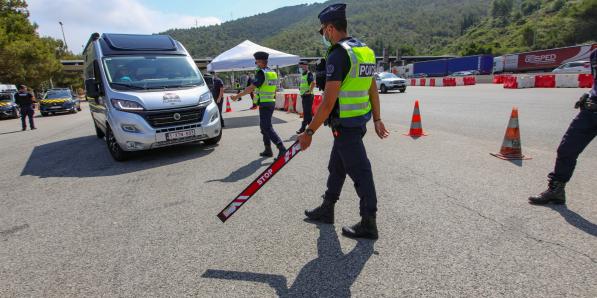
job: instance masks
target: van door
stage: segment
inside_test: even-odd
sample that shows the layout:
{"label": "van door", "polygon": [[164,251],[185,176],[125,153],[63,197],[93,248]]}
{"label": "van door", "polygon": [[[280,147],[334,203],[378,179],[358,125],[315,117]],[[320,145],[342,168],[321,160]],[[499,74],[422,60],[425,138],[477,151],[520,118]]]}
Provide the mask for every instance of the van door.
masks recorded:
{"label": "van door", "polygon": [[97,99],[89,99],[89,105],[92,117],[96,124],[105,132],[106,130],[107,108],[105,100],[106,94],[103,84],[101,73],[98,60],[94,59],[93,63],[89,63],[87,77],[93,77],[99,83],[100,95]]}

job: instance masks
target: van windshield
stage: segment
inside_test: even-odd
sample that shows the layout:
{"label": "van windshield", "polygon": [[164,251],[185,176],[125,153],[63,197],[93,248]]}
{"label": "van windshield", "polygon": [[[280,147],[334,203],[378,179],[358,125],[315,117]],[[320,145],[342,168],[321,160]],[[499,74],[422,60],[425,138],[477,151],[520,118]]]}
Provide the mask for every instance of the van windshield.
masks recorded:
{"label": "van windshield", "polygon": [[381,73],[380,76],[382,79],[394,79],[399,77],[392,73]]}
{"label": "van windshield", "polygon": [[5,93],[0,93],[0,101],[12,101],[12,99],[11,94]]}
{"label": "van windshield", "polygon": [[70,91],[68,90],[59,90],[55,91],[48,91],[45,97],[45,99],[53,99],[68,98],[72,97],[72,95]]}
{"label": "van windshield", "polygon": [[183,56],[157,56],[136,56],[108,57],[103,60],[108,81],[111,87],[118,90],[143,89],[163,89],[191,87],[203,85],[204,82],[197,68],[189,57]]}

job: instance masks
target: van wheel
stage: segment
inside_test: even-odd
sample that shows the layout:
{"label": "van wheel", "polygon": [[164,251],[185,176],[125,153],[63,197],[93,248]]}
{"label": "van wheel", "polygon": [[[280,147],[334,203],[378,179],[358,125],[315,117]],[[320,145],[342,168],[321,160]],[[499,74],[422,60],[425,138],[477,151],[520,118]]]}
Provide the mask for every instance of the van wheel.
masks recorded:
{"label": "van wheel", "polygon": [[114,160],[118,161],[120,162],[125,161],[130,157],[130,153],[123,150],[117,142],[117,141],[113,133],[110,128],[111,127],[107,127],[106,134],[106,141],[108,148],[108,149]]}
{"label": "van wheel", "polygon": [[387,87],[385,85],[381,85],[380,89],[381,93],[385,93],[383,94],[387,93]]}
{"label": "van wheel", "polygon": [[96,133],[97,138],[102,139],[105,137],[105,133],[98,127],[96,122],[94,120],[94,125]]}
{"label": "van wheel", "polygon": [[406,87],[405,89],[400,89],[400,93],[404,93],[406,91]]}
{"label": "van wheel", "polygon": [[209,145],[214,145],[218,144],[221,139],[222,135],[222,131],[220,131],[220,133],[217,137],[209,139],[204,140],[204,144]]}

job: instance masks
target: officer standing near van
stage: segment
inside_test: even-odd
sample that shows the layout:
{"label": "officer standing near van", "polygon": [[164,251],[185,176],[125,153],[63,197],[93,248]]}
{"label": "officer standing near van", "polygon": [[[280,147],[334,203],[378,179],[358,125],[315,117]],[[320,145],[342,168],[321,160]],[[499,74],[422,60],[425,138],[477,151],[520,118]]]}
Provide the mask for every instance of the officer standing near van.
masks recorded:
{"label": "officer standing near van", "polygon": [[23,85],[19,85],[17,94],[15,94],[15,103],[19,106],[22,125],[22,130],[25,131],[27,127],[26,122],[26,118],[28,117],[30,129],[32,130],[36,129],[33,118],[34,116],[35,106],[34,108],[35,99],[33,95],[27,90],[27,86]]}
{"label": "officer standing near van", "polygon": [[554,169],[548,176],[548,189],[541,194],[529,197],[529,203],[534,204],[545,204],[549,203],[560,204],[565,204],[566,201],[565,188],[572,176],[579,156],[593,139],[597,134],[597,50],[593,50],[590,57],[591,68],[594,80],[593,88],[589,94],[584,94],[575,105],[575,108],[580,109],[579,113],[570,125],[561,142],[557,151],[557,156]]}
{"label": "officer standing near van", "polygon": [[223,117],[222,113],[223,109],[224,87],[223,81],[219,78],[217,77],[215,72],[211,72],[212,78],[212,80],[211,85],[208,86],[219,110],[219,112],[221,123],[222,128],[226,127],[225,126]]}
{"label": "officer standing near van", "polygon": [[321,205],[313,210],[306,210],[305,215],[311,220],[327,223],[334,223],[334,205],[338,200],[347,174],[353,180],[357,194],[360,199],[360,209],[361,221],[351,227],[342,227],[342,233],[347,237],[377,239],[378,233],[376,222],[377,199],[371,166],[362,139],[366,132],[366,124],[373,117],[376,133],[382,140],[390,135],[380,117],[380,103],[376,84],[373,78],[376,62],[374,52],[362,42],[349,36],[347,32],[347,22],[345,12],[346,4],[334,4],[324,9],[319,15],[321,26],[320,33],[327,48],[326,84],[322,103],[313,120],[303,134],[298,137],[302,150],[307,149],[311,144],[312,136],[327,119],[333,133],[334,141],[328,166],[329,174],[326,191]]}
{"label": "officer standing near van", "polygon": [[254,54],[255,62],[257,69],[253,83],[243,91],[231,98],[236,101],[243,96],[255,91],[257,103],[259,107],[260,123],[260,127],[265,149],[260,155],[263,157],[273,157],[273,152],[270,144],[274,143],[279,150],[278,157],[284,154],[286,149],[282,141],[273,128],[272,119],[275,108],[275,98],[278,81],[278,77],[276,72],[267,67],[268,63],[269,53],[259,51]]}
{"label": "officer standing near van", "polygon": [[299,87],[302,101],[303,113],[303,120],[300,129],[295,133],[300,134],[304,132],[306,127],[312,120],[312,108],[314,96],[313,95],[313,90],[315,86],[315,81],[313,75],[313,73],[309,71],[308,64],[302,60],[299,64],[299,69],[301,72],[301,82]]}

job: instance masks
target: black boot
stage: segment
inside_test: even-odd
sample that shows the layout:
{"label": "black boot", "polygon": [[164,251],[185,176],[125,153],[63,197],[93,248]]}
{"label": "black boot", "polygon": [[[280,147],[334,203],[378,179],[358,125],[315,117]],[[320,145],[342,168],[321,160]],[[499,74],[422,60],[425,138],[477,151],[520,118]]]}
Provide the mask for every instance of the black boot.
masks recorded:
{"label": "black boot", "polygon": [[533,196],[529,197],[529,203],[534,204],[542,205],[551,202],[555,204],[565,204],[566,202],[565,189],[566,183],[561,182],[553,180],[549,180],[548,189],[537,196]]}
{"label": "black boot", "polygon": [[276,144],[278,151],[279,149],[278,155],[276,159],[280,158],[282,156],[286,153],[287,150],[283,143],[278,143],[280,144]]}
{"label": "black boot", "polygon": [[273,157],[273,152],[271,146],[266,146],[264,151],[259,154],[260,156],[265,157]]}
{"label": "black boot", "polygon": [[374,239],[378,239],[378,232],[376,224],[376,218],[373,216],[362,217],[362,220],[358,223],[350,227],[342,227],[342,234],[350,238],[359,238]]}
{"label": "black boot", "polygon": [[319,222],[323,223],[332,224],[334,223],[334,210],[335,202],[330,200],[326,200],[324,199],[322,204],[318,207],[314,209],[309,210],[305,210],[305,214],[308,219]]}

